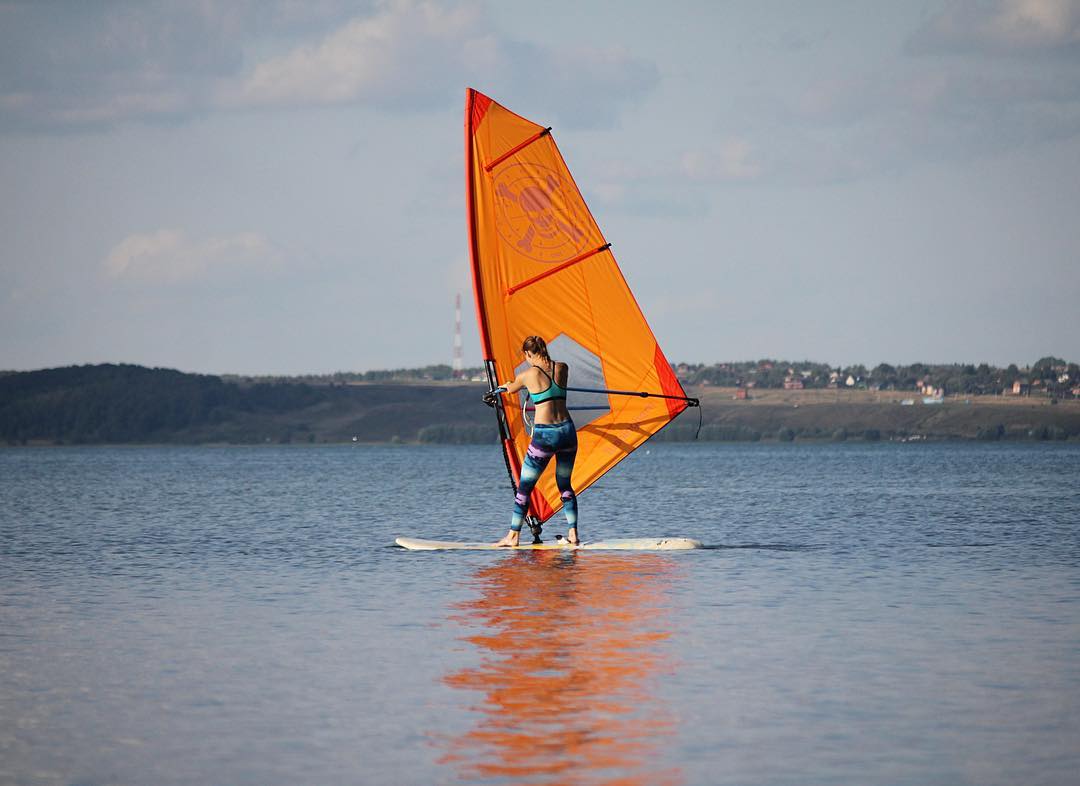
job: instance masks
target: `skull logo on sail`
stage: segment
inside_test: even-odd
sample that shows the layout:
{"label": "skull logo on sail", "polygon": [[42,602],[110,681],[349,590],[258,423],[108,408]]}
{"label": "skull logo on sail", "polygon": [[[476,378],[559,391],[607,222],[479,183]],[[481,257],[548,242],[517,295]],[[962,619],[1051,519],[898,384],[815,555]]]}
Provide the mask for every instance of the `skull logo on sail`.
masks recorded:
{"label": "skull logo on sail", "polygon": [[579,227],[585,214],[575,188],[564,189],[562,182],[555,172],[536,165],[519,165],[509,166],[497,176],[495,184],[497,211],[496,220],[499,234],[520,253],[541,262],[561,262],[581,252],[585,246],[586,234]]}

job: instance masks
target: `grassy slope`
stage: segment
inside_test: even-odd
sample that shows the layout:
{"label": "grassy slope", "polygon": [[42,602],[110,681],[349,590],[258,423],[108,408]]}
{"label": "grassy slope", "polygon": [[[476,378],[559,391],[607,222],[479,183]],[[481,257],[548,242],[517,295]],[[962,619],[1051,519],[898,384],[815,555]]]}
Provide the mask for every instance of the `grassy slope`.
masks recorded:
{"label": "grassy slope", "polygon": [[[980,430],[995,429],[1000,424],[1007,433],[1018,435],[1031,429],[1058,428],[1072,435],[1080,436],[1080,401],[1063,401],[1053,406],[1048,399],[999,397],[948,398],[940,405],[926,405],[910,393],[835,390],[821,391],[793,391],[769,390],[753,391],[750,401],[734,401],[734,389],[707,388],[697,391],[705,408],[705,422],[755,429],[765,436],[775,435],[782,428],[806,431],[834,432],[844,428],[853,437],[869,429],[877,429],[885,439],[892,433],[928,436],[932,438],[975,438]],[[914,398],[916,404],[903,407],[899,401]]]}

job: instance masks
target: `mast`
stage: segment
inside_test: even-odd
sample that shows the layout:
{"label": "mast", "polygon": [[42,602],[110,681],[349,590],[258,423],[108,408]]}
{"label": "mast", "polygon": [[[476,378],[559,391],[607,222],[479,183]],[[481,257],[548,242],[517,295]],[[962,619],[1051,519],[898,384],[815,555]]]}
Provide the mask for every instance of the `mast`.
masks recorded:
{"label": "mast", "polygon": [[[491,347],[490,332],[484,304],[484,293],[481,278],[476,206],[476,186],[474,178],[474,155],[473,134],[479,124],[478,116],[482,117],[492,102],[471,88],[467,88],[465,114],[465,143],[466,203],[470,258],[473,277],[475,302],[485,371],[490,389],[495,389],[499,385],[496,362]],[[521,469],[520,461],[516,453],[505,407],[502,397],[498,397],[494,408],[498,426],[504,460],[512,490],[516,495]],[[534,542],[540,542],[541,521],[532,513],[532,501],[525,519],[534,537]]]}
{"label": "mast", "polygon": [[452,371],[452,378],[459,380],[464,377],[463,352],[463,346],[461,328],[461,296],[459,291],[455,299],[455,326],[453,346]]}

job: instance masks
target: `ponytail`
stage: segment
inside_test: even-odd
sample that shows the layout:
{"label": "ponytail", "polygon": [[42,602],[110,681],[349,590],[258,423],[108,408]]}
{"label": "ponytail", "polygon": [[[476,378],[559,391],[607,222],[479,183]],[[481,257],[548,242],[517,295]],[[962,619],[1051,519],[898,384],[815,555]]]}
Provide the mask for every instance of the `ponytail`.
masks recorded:
{"label": "ponytail", "polygon": [[550,362],[551,359],[549,355],[547,345],[544,339],[539,336],[534,335],[526,338],[522,345],[522,351],[538,355]]}

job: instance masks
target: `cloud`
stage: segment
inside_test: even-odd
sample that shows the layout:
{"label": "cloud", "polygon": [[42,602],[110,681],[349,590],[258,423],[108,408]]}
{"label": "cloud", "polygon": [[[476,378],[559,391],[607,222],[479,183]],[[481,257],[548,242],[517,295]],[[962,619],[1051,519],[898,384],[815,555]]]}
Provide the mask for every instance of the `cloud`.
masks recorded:
{"label": "cloud", "polygon": [[753,147],[747,140],[736,138],[721,139],[714,149],[707,151],[689,151],[682,156],[681,167],[684,174],[692,180],[703,182],[737,182],[757,179],[762,174],[762,166],[755,160]]}
{"label": "cloud", "polygon": [[589,204],[595,207],[599,206],[626,215],[654,218],[676,218],[701,217],[708,212],[708,201],[702,198],[700,185],[713,185],[714,181],[692,181],[684,174],[680,174],[680,156],[665,151],[661,158],[649,161],[621,158],[588,161],[579,174],[584,187],[584,194]]}
{"label": "cloud", "polygon": [[612,124],[625,105],[647,94],[660,82],[657,65],[616,47],[550,48],[501,34],[489,24],[484,3],[470,2],[449,5],[409,0],[391,0],[379,4],[374,14],[354,19],[319,41],[257,63],[244,78],[222,85],[217,99],[221,105],[237,108],[353,104],[365,104],[393,110],[418,110],[442,108],[459,100],[465,84],[475,84],[487,91],[515,96],[516,103],[545,104],[566,127],[598,127]]}
{"label": "cloud", "polygon": [[681,151],[664,151],[659,158],[647,161],[622,158],[588,162],[583,181],[587,183],[586,197],[589,201],[626,215],[674,218],[700,218],[708,212],[709,201],[705,195],[716,188],[755,182],[770,175],[759,159],[755,145],[743,137],[728,136],[719,138],[713,144]]}
{"label": "cloud", "polygon": [[242,67],[242,53],[235,42],[247,24],[244,4],[176,4],[160,0],[143,3],[84,3],[64,4],[8,2],[0,6],[0,129],[12,130],[103,126],[130,118],[170,119],[196,111],[203,103],[206,84]]}
{"label": "cloud", "polygon": [[922,26],[912,34],[907,43],[907,51],[916,54],[952,54],[975,53],[987,55],[1069,54],[1080,57],[1080,0],[995,0],[991,2],[977,2],[973,0],[952,0],[938,13],[928,18]]}
{"label": "cloud", "polygon": [[[872,70],[819,76],[784,99],[770,104],[750,104],[742,114],[741,135],[753,141],[762,179],[801,182],[841,182],[898,173],[929,164],[955,163],[999,155],[1008,151],[1076,138],[1080,133],[1080,64],[1062,55],[1077,35],[1077,1],[1067,5],[1055,2],[952,3],[913,34],[906,49],[909,57],[880,61]],[[932,51],[952,57],[929,57],[928,29],[942,33]],[[1020,20],[1039,19],[1027,28]],[[953,37],[945,47],[945,30]]]}
{"label": "cloud", "polygon": [[221,85],[240,80],[251,53],[271,51],[322,35],[358,13],[369,12],[372,3],[349,0],[241,0],[177,3],[170,0],[144,0],[140,2],[44,3],[33,0],[0,0],[0,131],[60,131],[108,128],[124,122],[178,122],[221,108],[215,103]]}
{"label": "cloud", "polygon": [[195,281],[219,275],[278,267],[282,261],[282,254],[274,245],[257,233],[247,233],[196,240],[177,230],[162,229],[152,233],[132,235],[124,239],[110,251],[103,263],[103,271],[109,278],[141,281],[162,284],[172,284]]}
{"label": "cloud", "polygon": [[893,175],[923,166],[962,163],[1019,149],[1072,139],[1080,135],[1080,56],[1080,16],[1080,0],[991,0],[987,2],[946,2],[941,10],[915,24],[900,52],[879,51],[857,67],[812,69],[780,86],[739,95],[716,125],[716,133],[746,142],[744,146],[731,142],[689,151],[682,159],[682,174],[701,185],[747,181],[778,183],[835,183]]}
{"label": "cloud", "polygon": [[549,107],[573,125],[606,125],[614,122],[626,104],[647,94],[660,82],[656,64],[617,48],[587,46],[553,49],[507,35],[493,27],[486,4],[478,0],[444,3],[421,0],[385,0],[357,4],[333,0],[300,4],[290,0],[181,3],[153,0],[143,3],[72,4],[59,13],[53,4],[0,1],[0,131],[54,131],[107,128],[126,122],[181,122],[212,112],[264,109],[287,111],[318,105],[364,105],[392,111],[440,110],[460,100],[465,84],[498,89],[525,102]]}
{"label": "cloud", "polygon": [[[502,42],[496,54],[498,67],[476,75],[476,79],[488,82],[524,103],[550,107],[550,121],[564,128],[605,128],[613,126],[626,107],[648,95],[660,84],[659,68],[652,62],[638,57],[620,47],[602,47],[551,49],[516,41]],[[537,63],[546,64],[539,69]]]}
{"label": "cloud", "polygon": [[416,3],[399,0],[382,5],[374,15],[354,19],[315,44],[300,46],[282,55],[259,62],[244,79],[221,88],[220,102],[227,106],[288,106],[368,102],[378,105],[396,107],[426,106],[444,92],[447,81],[465,69],[467,53],[474,48],[483,51],[490,49],[489,34],[483,27],[478,6],[472,4],[444,7],[430,2]]}

